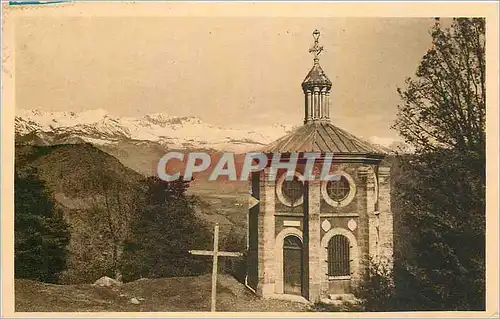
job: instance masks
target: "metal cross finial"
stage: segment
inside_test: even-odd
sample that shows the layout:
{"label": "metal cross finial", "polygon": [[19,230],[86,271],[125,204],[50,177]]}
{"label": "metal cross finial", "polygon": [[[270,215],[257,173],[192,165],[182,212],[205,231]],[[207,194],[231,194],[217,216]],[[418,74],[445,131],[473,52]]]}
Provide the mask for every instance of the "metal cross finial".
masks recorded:
{"label": "metal cross finial", "polygon": [[314,40],[314,44],[309,50],[309,52],[314,54],[314,61],[316,62],[320,59],[318,58],[319,54],[323,51],[323,46],[320,46],[319,43],[319,38],[320,34],[319,30],[316,29],[313,33],[313,37],[315,41]]}

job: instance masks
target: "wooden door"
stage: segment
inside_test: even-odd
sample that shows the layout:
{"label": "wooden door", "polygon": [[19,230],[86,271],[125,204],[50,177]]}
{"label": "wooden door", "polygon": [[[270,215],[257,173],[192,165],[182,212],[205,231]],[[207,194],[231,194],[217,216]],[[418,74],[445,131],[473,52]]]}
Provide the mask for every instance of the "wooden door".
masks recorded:
{"label": "wooden door", "polygon": [[283,255],[284,279],[284,293],[287,294],[302,295],[302,290],[303,258],[302,243],[300,239],[295,236],[291,235],[284,238]]}

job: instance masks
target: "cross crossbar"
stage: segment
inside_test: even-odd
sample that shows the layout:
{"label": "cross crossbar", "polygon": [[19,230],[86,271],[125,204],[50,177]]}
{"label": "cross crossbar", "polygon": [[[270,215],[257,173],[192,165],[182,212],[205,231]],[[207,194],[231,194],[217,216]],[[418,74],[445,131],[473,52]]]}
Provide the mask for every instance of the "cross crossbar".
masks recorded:
{"label": "cross crossbar", "polygon": [[[213,256],[214,254],[214,252],[213,251],[203,250],[190,250],[189,253],[195,255],[200,255]],[[242,256],[242,253],[236,252],[232,252],[218,251],[217,254],[218,256],[231,257],[237,257]]]}

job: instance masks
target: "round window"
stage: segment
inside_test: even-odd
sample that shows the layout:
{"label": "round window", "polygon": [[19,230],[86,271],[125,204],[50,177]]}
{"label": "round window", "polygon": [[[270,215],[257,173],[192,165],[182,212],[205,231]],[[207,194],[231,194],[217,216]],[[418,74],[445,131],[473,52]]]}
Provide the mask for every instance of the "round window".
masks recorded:
{"label": "round window", "polygon": [[286,180],[286,174],[282,175],[277,182],[276,191],[277,196],[281,203],[287,206],[291,207],[295,207],[299,206],[303,203],[304,197],[304,185],[301,179],[301,173],[295,172],[293,180]]}
{"label": "round window", "polygon": [[327,193],[330,198],[335,201],[340,202],[346,198],[349,194],[350,190],[350,187],[349,182],[346,177],[342,175],[340,179],[341,180],[334,180],[328,181],[326,188],[327,188]]}
{"label": "round window", "polygon": [[340,175],[340,178],[331,179],[323,182],[321,187],[321,191],[323,198],[330,206],[337,207],[342,207],[347,205],[354,199],[356,191],[356,186],[354,181],[350,175],[344,172],[337,172],[337,176]]}
{"label": "round window", "polygon": [[291,204],[291,206],[296,206],[298,203],[302,198],[304,190],[303,189],[303,184],[302,182],[298,180],[297,176],[294,176],[294,179],[290,181],[285,180],[282,187],[283,189],[283,194]]}

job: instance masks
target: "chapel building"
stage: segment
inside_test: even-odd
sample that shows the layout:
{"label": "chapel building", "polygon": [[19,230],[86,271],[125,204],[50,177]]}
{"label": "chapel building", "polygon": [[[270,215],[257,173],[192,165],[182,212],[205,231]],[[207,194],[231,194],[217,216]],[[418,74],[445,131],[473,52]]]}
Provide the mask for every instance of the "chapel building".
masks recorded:
{"label": "chapel building", "polygon": [[[330,120],[330,100],[332,83],[319,64],[319,55],[323,49],[318,42],[320,32],[314,30],[314,44],[310,51],[314,56],[314,64],[301,85],[304,95],[304,124],[266,147],[264,151],[271,158],[274,153],[281,153],[282,158],[291,153],[299,153],[299,164],[293,180],[285,180],[285,170],[278,171],[276,179],[269,182],[270,167],[253,174],[251,180],[251,192],[258,204],[250,207],[248,215],[247,275],[246,285],[261,297],[285,299],[303,298],[312,302],[352,294],[367,269],[370,260],[384,260],[391,265],[393,252],[393,220],[390,203],[390,168],[381,164],[386,154],[384,150],[350,134],[332,124]],[[303,153],[318,152],[316,172],[321,169],[321,160],[328,154],[333,154],[332,174],[340,175],[340,178],[324,181],[301,181],[305,160]]]}

